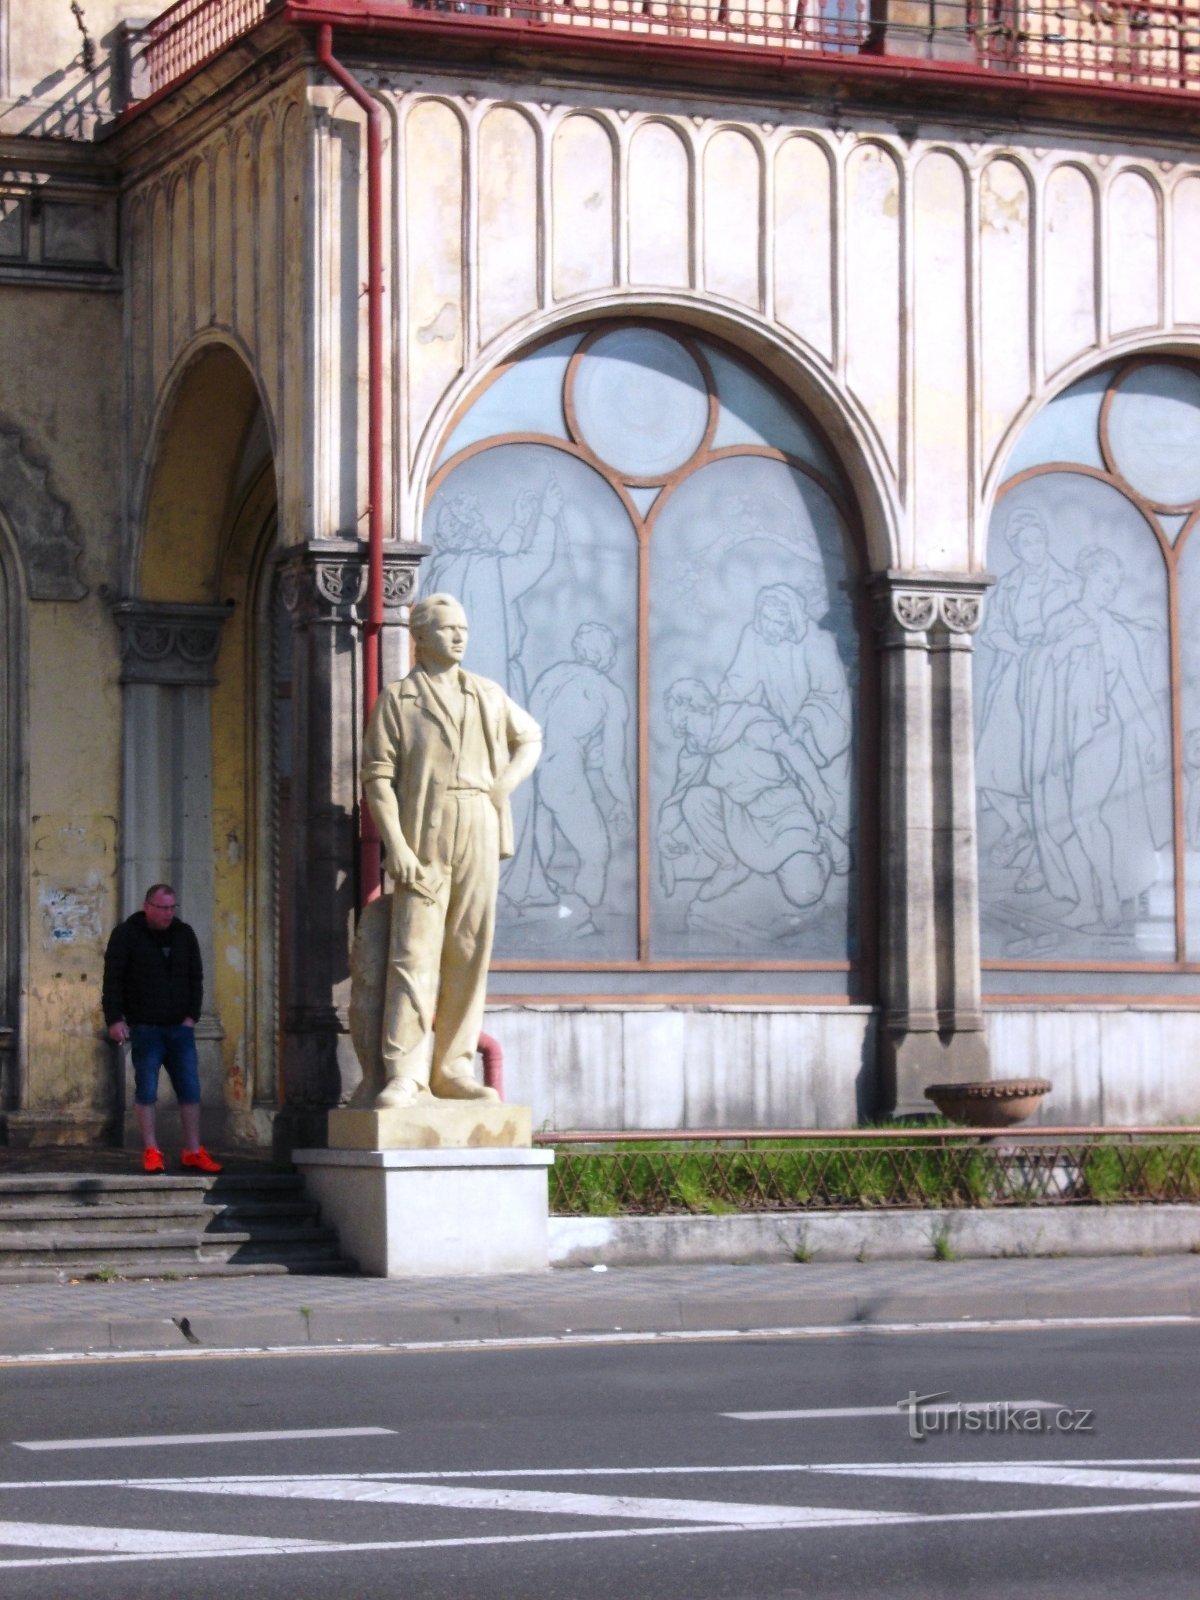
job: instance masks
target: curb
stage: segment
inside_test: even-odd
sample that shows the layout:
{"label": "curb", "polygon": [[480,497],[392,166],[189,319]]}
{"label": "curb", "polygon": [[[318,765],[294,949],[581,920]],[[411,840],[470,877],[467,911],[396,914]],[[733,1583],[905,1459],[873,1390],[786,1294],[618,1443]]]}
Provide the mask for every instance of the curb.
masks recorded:
{"label": "curb", "polygon": [[714,1216],[551,1217],[550,1222],[551,1267],[749,1264],[760,1263],[983,1259],[1200,1253],[1200,1205],[1174,1204],[1161,1206],[1025,1207],[1021,1208],[779,1212]]}

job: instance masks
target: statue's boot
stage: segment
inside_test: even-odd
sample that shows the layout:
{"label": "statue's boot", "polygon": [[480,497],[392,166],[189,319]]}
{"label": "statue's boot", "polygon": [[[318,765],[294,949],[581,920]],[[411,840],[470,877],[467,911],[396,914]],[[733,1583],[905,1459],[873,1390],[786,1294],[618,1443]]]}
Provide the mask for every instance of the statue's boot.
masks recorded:
{"label": "statue's boot", "polygon": [[420,1098],[429,1096],[429,1087],[414,1078],[397,1074],[391,1077],[375,1101],[375,1109],[396,1109],[414,1105]]}
{"label": "statue's boot", "polygon": [[431,1083],[432,1092],[436,1097],[449,1099],[499,1101],[499,1095],[496,1090],[481,1083],[468,1071],[464,1072],[443,1071],[434,1074]]}

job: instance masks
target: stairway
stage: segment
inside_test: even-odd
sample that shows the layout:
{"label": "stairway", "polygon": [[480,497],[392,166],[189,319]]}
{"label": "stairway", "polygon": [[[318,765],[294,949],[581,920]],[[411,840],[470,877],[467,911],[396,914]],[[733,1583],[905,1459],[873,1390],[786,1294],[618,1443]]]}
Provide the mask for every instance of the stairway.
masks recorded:
{"label": "stairway", "polygon": [[340,1255],[336,1230],[321,1224],[318,1205],[306,1198],[302,1176],[269,1172],[227,1173],[212,1177],[90,1174],[27,1174],[0,1178],[0,1282],[64,1281],[71,1278],[237,1276],[253,1274],[325,1274],[357,1271],[356,1264]]}

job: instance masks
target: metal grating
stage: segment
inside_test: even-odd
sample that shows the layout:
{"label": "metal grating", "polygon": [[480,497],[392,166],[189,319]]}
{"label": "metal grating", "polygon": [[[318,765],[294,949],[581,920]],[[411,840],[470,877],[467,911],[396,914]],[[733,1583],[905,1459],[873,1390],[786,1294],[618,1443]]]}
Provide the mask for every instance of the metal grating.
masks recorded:
{"label": "metal grating", "polygon": [[558,1148],[550,1177],[551,1211],[569,1215],[657,1214],[854,1208],[867,1209],[1174,1202],[1200,1201],[1200,1142],[1155,1140],[1135,1143],[1110,1141],[1020,1142],[1007,1138],[936,1144],[765,1145],[748,1148]]}

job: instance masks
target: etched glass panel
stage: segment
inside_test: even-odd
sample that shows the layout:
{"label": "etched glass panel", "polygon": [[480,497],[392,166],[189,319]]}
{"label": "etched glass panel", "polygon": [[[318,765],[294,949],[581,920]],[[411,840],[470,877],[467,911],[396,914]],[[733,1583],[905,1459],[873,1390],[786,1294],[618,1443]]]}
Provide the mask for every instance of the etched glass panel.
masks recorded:
{"label": "etched glass panel", "polygon": [[1107,419],[1108,444],[1116,469],[1138,493],[1155,504],[1182,507],[1200,499],[1200,374],[1176,364],[1158,363],[1134,369],[1116,386]]}
{"label": "etched glass panel", "polygon": [[1162,961],[1174,958],[1174,893],[1167,575],[1153,530],[1138,507],[1114,485],[1082,474],[1050,470],[1026,478],[1004,494],[993,516],[988,563],[997,580],[976,645],[975,707],[982,951],[990,959]]}
{"label": "etched glass panel", "polygon": [[650,623],[651,947],[659,958],[846,959],[855,945],[856,727],[857,647],[841,522],[829,494],[805,474],[774,459],[748,456],[722,459],[700,469],[672,492],[654,523],[651,540]]}
{"label": "etched glass panel", "polygon": [[531,433],[567,440],[562,393],[568,362],[583,337],[576,333],[540,347],[506,370],[478,396],[452,432],[438,458],[438,468],[470,446],[498,434]]}
{"label": "etched glass panel", "polygon": [[1200,538],[1193,529],[1182,549],[1178,571],[1182,686],[1183,823],[1186,897],[1187,960],[1200,961]]}
{"label": "etched glass panel", "polygon": [[1102,470],[1104,466],[1099,444],[1099,417],[1104,394],[1114,370],[1106,368],[1079,381],[1047,404],[1029,424],[1020,437],[1006,466],[1005,475],[1008,480],[1026,470],[1055,462],[1083,465]]}
{"label": "etched glass panel", "polygon": [[571,400],[579,435],[596,455],[619,473],[636,479],[665,476],[686,464],[703,442],[710,414],[707,387],[697,363],[680,342],[654,329],[624,328],[598,338],[581,359],[575,375]]}
{"label": "etched glass panel", "polygon": [[422,593],[449,592],[461,599],[471,627],[466,666],[500,683],[542,723],[545,745],[536,776],[513,796],[516,854],[502,866],[495,956],[563,960],[629,959],[636,956],[636,871],[637,543],[629,516],[612,486],[576,456],[548,445],[512,443],[483,450],[452,469],[433,495],[425,514],[424,539],[434,547],[422,573]]}
{"label": "etched glass panel", "polygon": [[704,345],[703,352],[713,372],[721,407],[711,447],[715,450],[738,446],[769,446],[812,466],[835,482],[839,475],[814,430],[763,380],[717,349]]}

